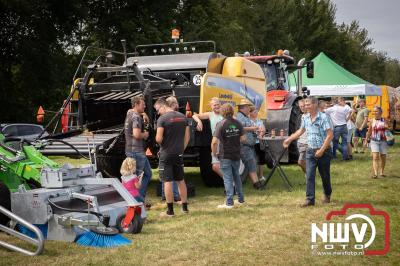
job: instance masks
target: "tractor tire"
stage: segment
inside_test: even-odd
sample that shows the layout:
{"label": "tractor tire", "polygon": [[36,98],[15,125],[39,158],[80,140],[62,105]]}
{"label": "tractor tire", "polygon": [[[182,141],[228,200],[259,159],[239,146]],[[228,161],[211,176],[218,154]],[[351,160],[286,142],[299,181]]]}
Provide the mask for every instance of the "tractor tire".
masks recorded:
{"label": "tractor tire", "polygon": [[[1,194],[0,201],[0,205],[8,210],[12,211],[11,210],[11,196],[10,192],[8,188],[4,183],[0,182],[0,196]],[[0,224],[3,225],[7,225],[10,220],[10,218],[9,217],[2,214],[0,214]]]}
{"label": "tractor tire", "polygon": [[[298,130],[301,124],[301,116],[302,116],[298,103],[298,101],[295,101],[292,106],[292,108],[289,123],[289,133],[288,131],[289,136]],[[289,163],[297,163],[299,155],[298,149],[297,146],[297,141],[293,141],[289,146],[288,151],[288,155]]]}
{"label": "tractor tire", "polygon": [[199,155],[200,171],[202,179],[206,187],[221,187],[223,186],[223,182],[222,178],[218,176],[218,174],[213,171],[211,161],[211,148],[209,147],[201,147],[200,150]]}

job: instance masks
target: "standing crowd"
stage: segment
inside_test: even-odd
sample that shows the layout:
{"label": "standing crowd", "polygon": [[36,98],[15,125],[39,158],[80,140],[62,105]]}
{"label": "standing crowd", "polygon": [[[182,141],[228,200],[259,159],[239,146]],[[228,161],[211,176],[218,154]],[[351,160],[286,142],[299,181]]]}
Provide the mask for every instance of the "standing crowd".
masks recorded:
{"label": "standing crowd", "polygon": [[[387,149],[385,130],[389,129],[387,123],[382,117],[382,110],[379,106],[374,109],[375,118],[368,122],[368,110],[365,106],[365,100],[360,100],[352,107],[348,106],[343,98],[338,97],[333,106],[327,108],[326,102],[310,97],[297,102],[302,113],[300,128],[284,140],[283,145],[286,149],[296,139],[299,152],[298,164],[306,175],[306,201],[300,206],[305,207],[315,205],[315,184],[316,168],[319,172],[322,180],[324,194],[323,203],[330,203],[332,191],[330,169],[331,158],[336,158],[337,150],[341,151],[343,161],[353,160],[353,153],[362,153],[370,141],[373,160],[373,178],[384,177]],[[232,209],[235,204],[240,206],[245,203],[242,187],[243,178],[240,174],[241,163],[245,168],[255,189],[264,189],[266,182],[264,175],[265,153],[261,150],[259,140],[266,132],[263,122],[257,118],[259,110],[246,99],[240,100],[236,116],[233,106],[227,103],[222,105],[217,97],[210,100],[211,111],[193,115],[197,130],[203,131],[202,120],[209,119],[213,137],[211,145],[212,168],[224,181],[226,201],[217,208]],[[160,146],[159,157],[159,173],[165,195],[167,210],[160,215],[168,218],[174,216],[173,200],[181,202],[181,211],[188,214],[187,190],[184,178],[183,154],[190,140],[190,131],[187,119],[182,113],[178,112],[178,102],[175,97],[170,97],[165,100],[159,98],[153,106],[159,115],[155,139]],[[150,164],[145,154],[145,140],[149,138],[148,125],[149,120],[144,111],[146,106],[142,97],[133,97],[132,108],[128,111],[125,122],[125,150],[126,158],[121,167],[121,181],[138,202],[145,202],[147,188],[152,176]],[[237,194],[237,201],[233,199]]]}
{"label": "standing crowd", "polygon": [[[337,150],[341,151],[343,161],[353,160],[353,148],[355,153],[364,153],[366,147],[369,145],[372,153],[372,178],[385,177],[384,169],[385,170],[387,150],[390,131],[388,121],[382,118],[383,111],[380,106],[375,106],[373,112],[374,118],[368,120],[369,112],[364,99],[358,99],[356,104],[351,107],[347,105],[343,97],[338,97],[333,99],[333,105],[328,107],[327,102],[322,100],[318,101],[315,97],[310,97],[299,101],[299,107],[302,113],[302,121],[299,130],[287,138],[283,144],[286,149],[292,141],[297,140],[299,155],[298,164],[306,175],[306,201],[300,206],[305,207],[315,205],[315,176],[317,167],[321,177],[323,186],[324,196],[322,203],[330,203],[332,191],[330,169],[330,164],[331,158],[336,159]],[[359,149],[359,143],[361,139],[361,146]]]}

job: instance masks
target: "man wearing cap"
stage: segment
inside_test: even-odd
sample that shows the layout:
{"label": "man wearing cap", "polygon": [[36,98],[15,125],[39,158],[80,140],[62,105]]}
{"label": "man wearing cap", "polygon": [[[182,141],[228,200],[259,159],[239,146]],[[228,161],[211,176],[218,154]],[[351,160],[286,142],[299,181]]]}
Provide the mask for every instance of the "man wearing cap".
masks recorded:
{"label": "man wearing cap", "polygon": [[257,174],[257,167],[255,154],[254,147],[256,140],[256,136],[255,132],[257,131],[258,127],[253,125],[252,121],[249,117],[250,111],[250,107],[252,104],[248,99],[242,99],[239,104],[237,104],[238,108],[237,119],[242,125],[245,133],[246,138],[246,142],[241,142],[240,156],[243,163],[248,170],[250,178],[253,183],[253,187],[256,189],[261,189],[264,187],[266,180],[259,180]]}

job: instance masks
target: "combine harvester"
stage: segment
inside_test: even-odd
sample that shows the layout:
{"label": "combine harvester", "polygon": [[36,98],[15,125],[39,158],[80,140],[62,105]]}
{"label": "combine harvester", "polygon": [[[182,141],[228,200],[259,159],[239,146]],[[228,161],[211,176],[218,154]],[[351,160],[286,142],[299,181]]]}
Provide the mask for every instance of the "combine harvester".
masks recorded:
{"label": "combine harvester", "polygon": [[[96,159],[99,170],[107,177],[119,176],[118,170],[124,157],[124,138],[122,130],[127,110],[131,108],[130,99],[136,95],[143,95],[147,106],[145,111],[150,119],[150,140],[148,144],[147,154],[154,167],[157,163],[158,145],[153,141],[155,124],[157,117],[153,109],[153,104],[158,98],[173,95],[177,98],[180,106],[179,111],[187,115],[191,130],[191,139],[184,155],[185,166],[199,166],[202,179],[207,186],[222,186],[222,180],[211,168],[211,133],[209,121],[204,121],[204,130],[197,133],[195,123],[191,118],[191,114],[210,110],[208,100],[212,97],[219,97],[222,102],[230,102],[234,105],[242,99],[247,98],[260,109],[260,118],[267,120],[267,129],[284,129],[287,134],[296,130],[300,116],[297,103],[301,93],[288,92],[287,77],[289,66],[295,69],[303,67],[304,59],[299,67],[294,65],[294,59],[284,54],[270,57],[227,57],[216,52],[215,42],[210,41],[184,42],[161,44],[139,45],[132,54],[127,53],[123,42],[124,52],[120,52],[90,47],[86,49],[76,72],[71,92],[61,109],[60,114],[63,133],[88,132],[96,145]],[[67,155],[74,153],[66,146],[48,145],[41,151],[45,154]],[[297,160],[297,146],[291,145],[290,152],[292,161]],[[82,135],[64,140],[82,144]],[[82,77],[78,77],[78,73],[82,73]]]}

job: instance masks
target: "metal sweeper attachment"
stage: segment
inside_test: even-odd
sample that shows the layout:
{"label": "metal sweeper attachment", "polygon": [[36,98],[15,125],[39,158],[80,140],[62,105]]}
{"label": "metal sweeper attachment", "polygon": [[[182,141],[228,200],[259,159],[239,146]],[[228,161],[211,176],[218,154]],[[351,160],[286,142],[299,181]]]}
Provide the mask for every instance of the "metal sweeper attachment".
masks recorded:
{"label": "metal sweeper attachment", "polygon": [[[19,187],[18,192],[12,193],[11,198],[11,204],[12,212],[41,229],[45,238],[50,240],[73,241],[81,245],[99,247],[112,247],[127,244],[132,242],[118,233],[139,233],[142,228],[146,214],[143,204],[136,201],[116,178],[103,178],[100,173],[95,174],[94,165],[83,166],[75,168],[67,164],[58,169],[43,168],[41,174],[41,182],[42,188],[27,191],[23,185]],[[29,234],[29,230],[18,224],[21,232]]]}

